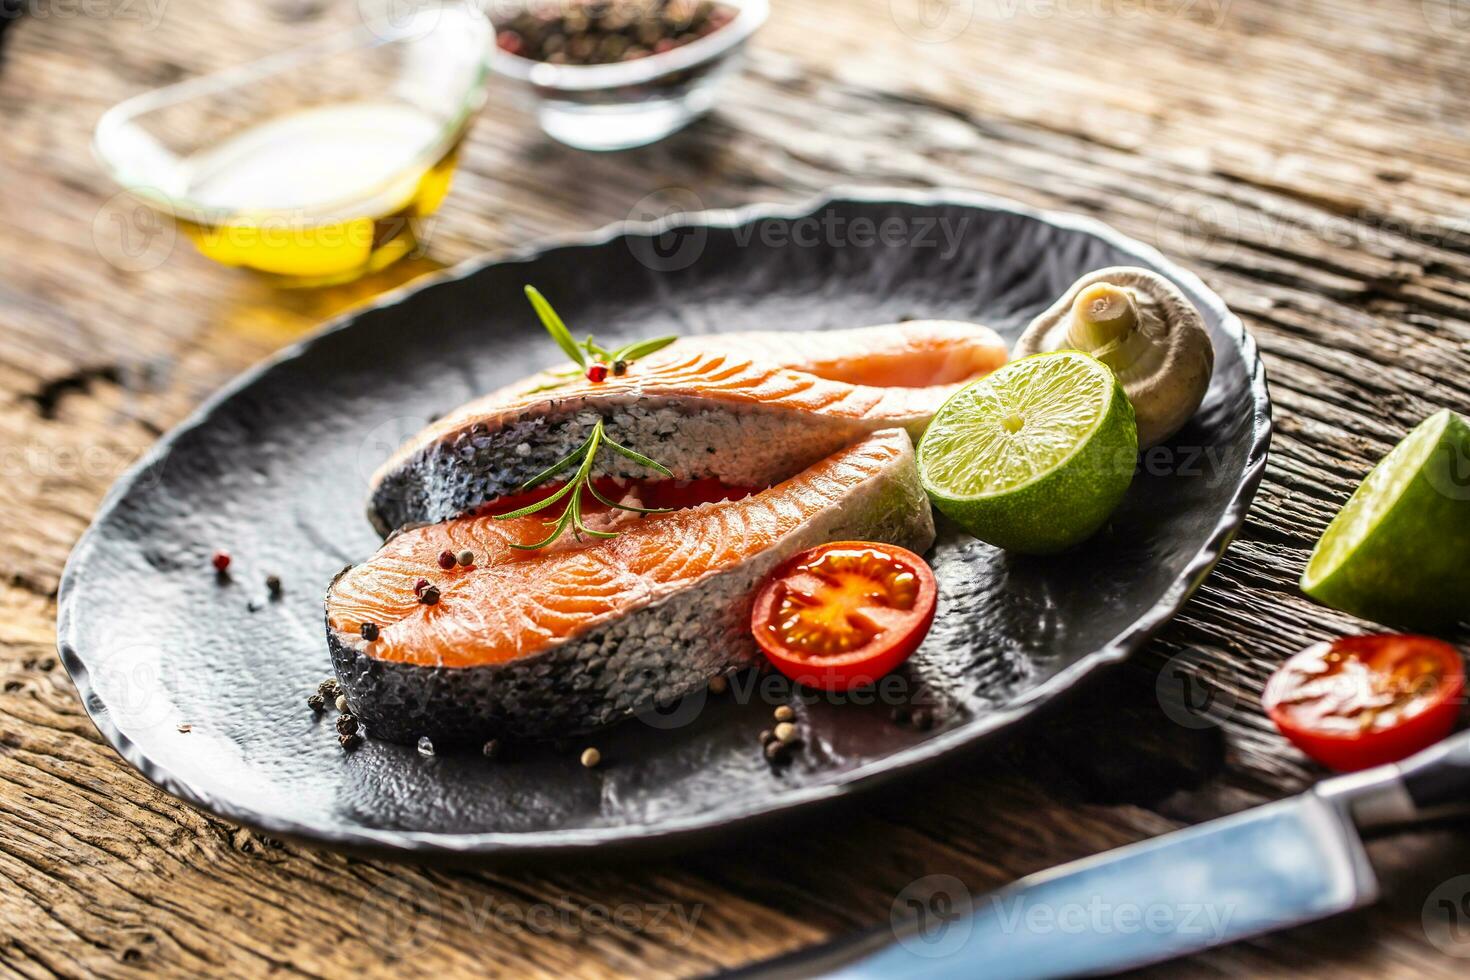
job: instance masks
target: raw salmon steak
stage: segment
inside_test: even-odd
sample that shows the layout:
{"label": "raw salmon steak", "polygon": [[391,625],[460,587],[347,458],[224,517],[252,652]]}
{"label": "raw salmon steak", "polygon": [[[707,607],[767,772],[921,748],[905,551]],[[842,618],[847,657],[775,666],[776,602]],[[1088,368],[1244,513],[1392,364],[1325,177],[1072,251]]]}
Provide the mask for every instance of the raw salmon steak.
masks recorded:
{"label": "raw salmon steak", "polygon": [[[911,438],[904,429],[887,429],[862,438],[782,482],[739,499],[717,501],[646,516],[610,510],[601,514],[614,539],[576,538],[570,533],[534,552],[513,548],[545,537],[545,513],[503,520],[481,515],[406,530],[390,538],[374,557],[338,575],[326,598],[326,626],[336,672],[351,707],[374,737],[407,742],[423,736],[455,743],[497,736],[555,737],[600,727],[698,690],[714,676],[751,663],[757,652],[748,630],[753,593],[771,568],[801,550],[835,539],[861,539],[894,543],[922,553],[934,540],[930,506],[918,483]],[[442,570],[437,556],[468,549],[476,556],[473,566]],[[433,605],[419,601],[414,586],[422,577],[440,590]]]}
{"label": "raw salmon steak", "polygon": [[[610,439],[657,459],[679,479],[712,479],[734,486],[767,486],[878,430],[902,426],[916,439],[943,401],[958,388],[1006,362],[1005,343],[987,326],[947,321],[914,321],[902,324],[823,332],[723,334],[683,338],[600,382],[542,374],[470,402],[409,440],[374,476],[368,515],[381,534],[412,524],[442,521],[469,513],[480,504],[511,494],[529,477],[556,463],[583,442],[600,418]],[[649,472],[624,457],[605,453],[593,475],[638,478]]]}

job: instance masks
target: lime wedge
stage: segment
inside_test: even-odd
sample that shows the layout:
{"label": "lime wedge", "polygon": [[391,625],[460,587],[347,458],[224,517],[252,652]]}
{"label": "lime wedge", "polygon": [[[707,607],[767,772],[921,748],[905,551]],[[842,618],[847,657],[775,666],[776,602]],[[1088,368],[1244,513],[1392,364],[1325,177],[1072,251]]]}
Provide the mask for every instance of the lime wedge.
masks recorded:
{"label": "lime wedge", "polygon": [[921,481],[938,509],[976,537],[1005,549],[1032,554],[1054,554],[1087,539],[1103,525],[1130,485],[1136,464],[1137,433],[1133,409],[1111,370],[1097,359],[1077,351],[1061,351],[1020,358],[949,397],[930,424],[917,450]]}
{"label": "lime wedge", "polygon": [[1470,615],[1470,423],[1446,409],[1418,424],[1369,474],[1328,527],[1312,553],[1300,584],[1305,593],[1326,605],[1376,621],[1423,627],[1443,626]]}

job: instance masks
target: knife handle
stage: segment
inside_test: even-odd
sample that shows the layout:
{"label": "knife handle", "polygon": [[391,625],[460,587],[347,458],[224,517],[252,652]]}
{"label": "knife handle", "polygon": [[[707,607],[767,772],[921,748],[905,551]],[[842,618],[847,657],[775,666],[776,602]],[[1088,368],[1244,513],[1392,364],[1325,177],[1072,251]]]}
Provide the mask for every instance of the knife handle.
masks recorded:
{"label": "knife handle", "polygon": [[1466,815],[1470,815],[1470,731],[1464,731],[1450,737],[1399,764],[1400,779],[1412,800],[1419,819]]}

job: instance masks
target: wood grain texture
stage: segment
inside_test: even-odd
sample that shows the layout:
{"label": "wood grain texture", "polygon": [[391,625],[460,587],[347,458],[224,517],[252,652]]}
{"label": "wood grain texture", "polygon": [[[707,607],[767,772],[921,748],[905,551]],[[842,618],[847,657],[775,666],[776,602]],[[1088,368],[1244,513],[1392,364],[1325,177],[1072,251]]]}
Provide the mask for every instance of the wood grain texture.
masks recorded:
{"label": "wood grain texture", "polygon": [[[508,100],[495,96],[473,132],[453,194],[428,230],[426,254],[353,287],[285,294],[177,248],[155,269],[119,269],[113,192],[87,150],[92,125],[109,103],[147,88],[317,36],[357,17],[346,0],[37,2],[5,33],[0,72],[0,466],[0,969],[15,976],[176,974],[680,976],[708,973],[886,920],[897,894],[922,875],[951,874],[977,893],[1030,871],[1298,791],[1321,774],[1285,745],[1255,707],[1266,675],[1286,655],[1310,641],[1364,625],[1305,601],[1294,585],[1312,541],[1374,460],[1433,408],[1470,409],[1470,10],[1464,0],[954,0],[782,0],[719,113],[656,147],[596,158],[547,143]],[[156,791],[100,742],[54,654],[54,594],[66,554],[114,477],[157,436],[228,378],[334,313],[443,264],[655,210],[799,199],[835,183],[965,187],[1094,215],[1194,266],[1244,318],[1264,350],[1278,421],[1269,472],[1241,537],[1183,615],[1149,651],[989,755],[828,822],[674,861],[640,866],[476,871],[391,865],[274,841],[202,814]],[[1420,917],[1435,886],[1470,867],[1464,833],[1436,830],[1373,845],[1386,896],[1374,909],[1170,966],[1166,975],[1297,973],[1339,977],[1463,975],[1465,965],[1427,942]],[[1223,701],[1219,727],[1179,727],[1161,711],[1155,688],[1172,655],[1202,650],[1207,684]]]}

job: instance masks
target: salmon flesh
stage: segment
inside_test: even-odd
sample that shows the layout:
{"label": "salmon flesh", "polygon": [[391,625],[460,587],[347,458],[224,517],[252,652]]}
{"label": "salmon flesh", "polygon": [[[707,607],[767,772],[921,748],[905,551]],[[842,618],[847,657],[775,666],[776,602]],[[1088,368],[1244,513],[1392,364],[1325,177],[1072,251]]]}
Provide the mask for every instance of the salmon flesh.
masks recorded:
{"label": "salmon flesh", "polygon": [[[773,567],[806,548],[840,539],[878,540],[923,552],[934,538],[930,507],[918,480],[910,434],[891,427],[857,437],[784,481],[749,495],[646,516],[608,510],[601,528],[619,531],[617,538],[576,540],[570,532],[540,551],[513,549],[545,537],[545,512],[506,520],[477,515],[410,529],[391,537],[374,557],[339,574],[326,596],[326,627],[336,672],[349,704],[373,737],[406,742],[424,736],[457,744],[499,736],[558,737],[602,727],[699,690],[714,676],[750,664],[757,654],[748,623],[755,591]],[[637,390],[660,389],[659,374],[717,376],[753,378],[758,369],[702,348],[643,370],[614,403],[630,410]],[[876,417],[918,419],[933,409],[915,403],[877,408],[860,386],[847,385],[848,394],[791,411],[798,417],[850,419],[859,429]],[[436,561],[442,552],[473,551],[474,565],[443,570]],[[440,590],[436,604],[421,603],[413,586],[422,577]],[[767,372],[761,382],[779,399],[790,377]],[[573,418],[601,403],[593,393],[579,392]],[[508,425],[508,409],[467,414]],[[525,440],[553,428],[548,424],[512,437]],[[805,393],[821,388],[820,378],[806,377]],[[439,432],[463,431],[464,422],[450,422]],[[816,441],[800,452],[816,453]]]}
{"label": "salmon flesh", "polygon": [[[525,480],[561,460],[584,441],[600,418],[609,438],[662,462],[678,480],[715,480],[728,485],[764,487],[800,471],[870,433],[901,426],[916,439],[939,406],[956,389],[1004,364],[1008,351],[999,336],[982,325],[946,321],[915,321],[902,324],[825,332],[723,334],[683,338],[602,381],[546,373],[480,398],[434,423],[402,447],[374,476],[368,517],[382,535],[408,525],[445,521],[471,512],[480,504],[513,494]],[[650,472],[626,457],[607,452],[599,457],[594,477],[643,478]]]}

